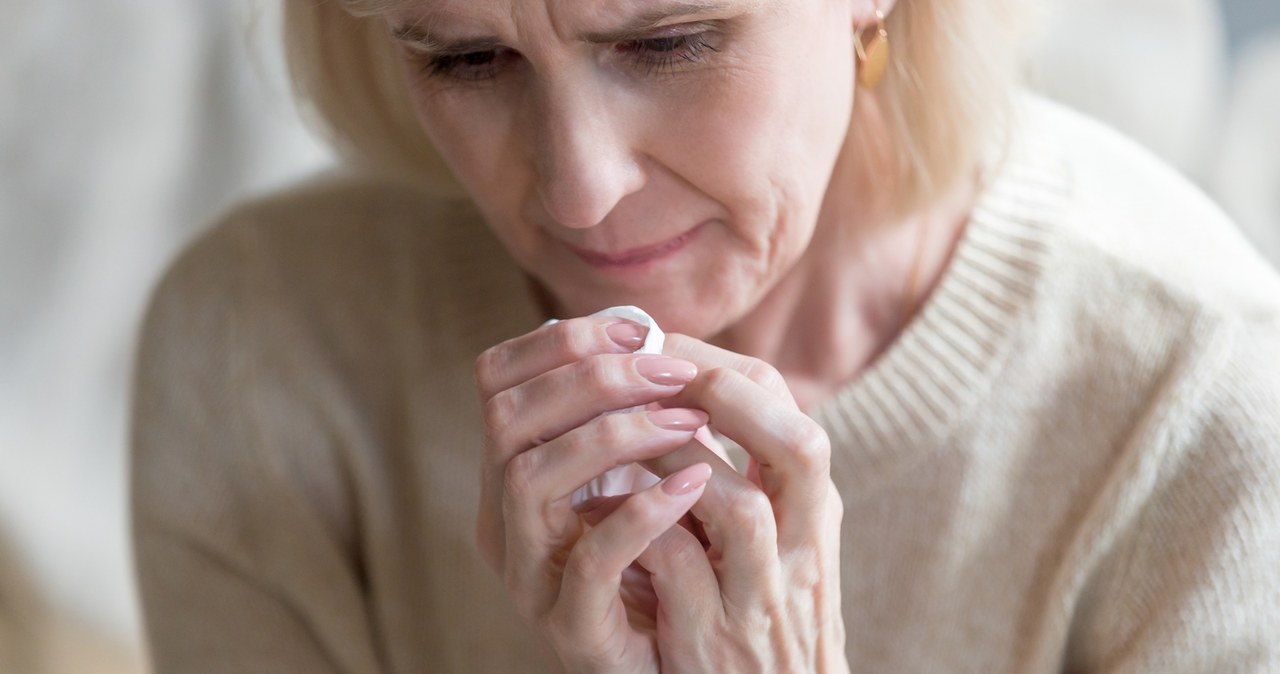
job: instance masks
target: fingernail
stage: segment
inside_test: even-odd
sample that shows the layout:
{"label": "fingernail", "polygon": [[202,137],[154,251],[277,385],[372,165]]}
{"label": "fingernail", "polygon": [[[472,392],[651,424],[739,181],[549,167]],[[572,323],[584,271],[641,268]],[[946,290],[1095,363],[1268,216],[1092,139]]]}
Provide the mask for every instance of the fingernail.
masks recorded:
{"label": "fingernail", "polygon": [[660,385],[673,386],[686,384],[693,380],[697,373],[697,367],[692,362],[663,356],[654,356],[637,359],[634,365],[640,374],[652,382]]}
{"label": "fingernail", "polygon": [[661,484],[663,491],[672,496],[678,496],[687,494],[700,488],[708,482],[712,474],[712,470],[708,463],[700,463],[685,468],[665,478]]}
{"label": "fingernail", "polygon": [[648,329],[638,324],[630,322],[624,322],[606,326],[606,333],[618,345],[632,351],[639,349],[643,344],[648,333]]}
{"label": "fingernail", "polygon": [[691,432],[695,431],[708,423],[709,417],[704,411],[679,408],[672,408],[653,411],[648,413],[648,419],[655,425],[666,430]]}

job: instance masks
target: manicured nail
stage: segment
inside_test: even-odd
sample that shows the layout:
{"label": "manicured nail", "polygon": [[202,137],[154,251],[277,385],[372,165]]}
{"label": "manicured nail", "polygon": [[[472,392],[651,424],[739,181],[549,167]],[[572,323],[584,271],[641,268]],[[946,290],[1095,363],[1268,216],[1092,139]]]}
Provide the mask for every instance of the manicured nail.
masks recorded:
{"label": "manicured nail", "polygon": [[685,468],[663,479],[661,485],[663,491],[672,496],[678,496],[687,494],[700,488],[708,482],[712,474],[712,470],[708,463],[700,463]]}
{"label": "manicured nail", "polygon": [[705,412],[698,410],[678,408],[672,408],[653,411],[648,413],[648,418],[654,425],[667,430],[692,432],[706,425],[710,418]]}
{"label": "manicured nail", "polygon": [[692,362],[663,356],[652,356],[637,359],[634,364],[638,372],[647,379],[656,384],[668,386],[676,386],[686,384],[693,380],[697,374],[697,367]]}
{"label": "manicured nail", "polygon": [[606,333],[618,345],[632,351],[639,349],[643,344],[648,333],[648,329],[638,324],[630,322],[621,322],[606,327]]}

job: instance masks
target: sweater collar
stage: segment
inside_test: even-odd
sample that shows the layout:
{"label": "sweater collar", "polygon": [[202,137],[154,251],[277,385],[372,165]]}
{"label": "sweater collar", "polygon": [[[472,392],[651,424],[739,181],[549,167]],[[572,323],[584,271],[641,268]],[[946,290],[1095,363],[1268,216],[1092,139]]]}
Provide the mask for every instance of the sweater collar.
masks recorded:
{"label": "sweater collar", "polygon": [[993,384],[1012,350],[1017,333],[1029,319],[1068,187],[1060,153],[1052,146],[1052,140],[1019,132],[981,194],[946,271],[916,317],[894,344],[857,378],[821,405],[812,415],[827,431],[833,447],[832,472],[836,483],[856,490],[911,464],[932,449],[942,446],[954,427],[971,414]]}

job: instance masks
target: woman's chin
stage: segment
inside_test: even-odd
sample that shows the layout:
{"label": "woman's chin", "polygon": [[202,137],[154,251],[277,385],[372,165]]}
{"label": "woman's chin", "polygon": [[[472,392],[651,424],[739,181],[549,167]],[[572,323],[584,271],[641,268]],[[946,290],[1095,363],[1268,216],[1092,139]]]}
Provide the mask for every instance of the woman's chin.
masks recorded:
{"label": "woman's chin", "polygon": [[655,283],[645,288],[623,289],[577,279],[554,279],[551,284],[557,318],[585,316],[613,306],[634,305],[651,315],[665,332],[675,332],[701,339],[717,334],[749,312],[757,300],[749,290],[754,279],[745,279],[740,275],[722,274],[713,277],[701,269],[667,276],[662,283]]}

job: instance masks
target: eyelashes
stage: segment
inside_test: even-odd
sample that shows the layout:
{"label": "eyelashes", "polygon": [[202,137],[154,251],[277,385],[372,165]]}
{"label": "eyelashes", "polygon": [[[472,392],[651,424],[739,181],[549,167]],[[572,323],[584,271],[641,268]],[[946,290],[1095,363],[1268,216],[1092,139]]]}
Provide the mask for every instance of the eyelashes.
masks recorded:
{"label": "eyelashes", "polygon": [[422,62],[422,69],[428,76],[441,77],[467,82],[477,82],[493,79],[504,65],[518,57],[514,51],[500,47],[492,49],[455,54],[445,54],[421,56]]}
{"label": "eyelashes", "polygon": [[618,44],[616,50],[629,56],[646,74],[671,72],[682,65],[695,65],[706,59],[710,54],[719,50],[710,43],[708,32],[702,32],[631,41]]}
{"label": "eyelashes", "polygon": [[[712,42],[712,30],[701,31],[624,41],[614,45],[615,52],[643,75],[652,75],[673,73],[687,67],[699,65],[719,50]],[[504,47],[454,54],[418,55],[422,71],[429,76],[464,82],[482,82],[493,79],[520,58],[519,53]]]}

